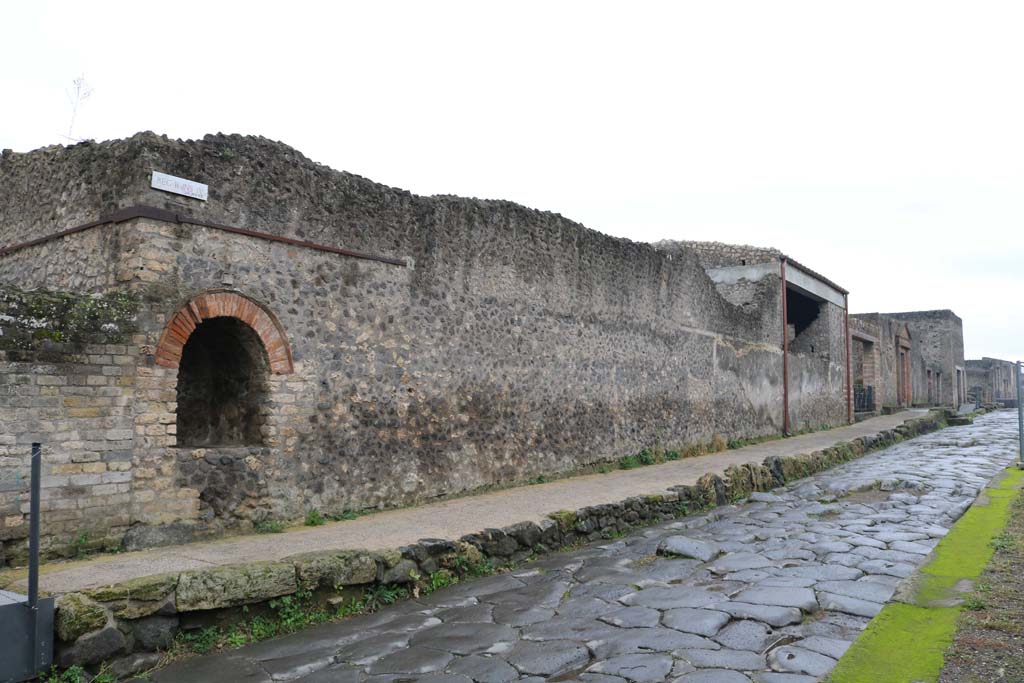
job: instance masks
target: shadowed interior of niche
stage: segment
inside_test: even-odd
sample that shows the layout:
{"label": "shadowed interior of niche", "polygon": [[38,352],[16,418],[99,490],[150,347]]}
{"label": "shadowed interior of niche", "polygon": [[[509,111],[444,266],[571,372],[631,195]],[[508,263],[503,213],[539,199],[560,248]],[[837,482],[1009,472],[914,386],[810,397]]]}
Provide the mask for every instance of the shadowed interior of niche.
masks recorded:
{"label": "shadowed interior of niche", "polygon": [[178,372],[177,391],[177,444],[183,446],[259,445],[262,441],[261,429],[264,419],[269,368],[266,353],[256,332],[240,320],[229,317],[218,317],[205,320],[197,326],[184,346]]}

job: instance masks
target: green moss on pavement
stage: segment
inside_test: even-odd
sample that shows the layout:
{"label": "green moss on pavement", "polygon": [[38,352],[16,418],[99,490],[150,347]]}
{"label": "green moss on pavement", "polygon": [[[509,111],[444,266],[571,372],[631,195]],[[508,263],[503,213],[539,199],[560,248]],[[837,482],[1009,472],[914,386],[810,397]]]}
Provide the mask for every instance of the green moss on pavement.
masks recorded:
{"label": "green moss on pavement", "polygon": [[949,606],[958,597],[954,587],[959,581],[977,579],[993,555],[992,543],[1008,522],[1011,504],[1024,480],[1024,470],[1013,468],[995,486],[989,487],[937,546],[930,561],[923,567],[913,583],[911,593],[901,596],[902,602],[890,603],[876,616],[839,662],[827,680],[831,683],[932,683],[937,680],[944,662],[943,655],[953,639],[961,605]]}

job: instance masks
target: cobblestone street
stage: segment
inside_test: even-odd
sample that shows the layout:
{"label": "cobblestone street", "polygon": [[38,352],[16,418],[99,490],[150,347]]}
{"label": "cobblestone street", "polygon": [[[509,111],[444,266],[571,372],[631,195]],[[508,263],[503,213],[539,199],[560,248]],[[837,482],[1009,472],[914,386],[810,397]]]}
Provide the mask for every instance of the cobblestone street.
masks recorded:
{"label": "cobblestone street", "polygon": [[898,587],[917,567],[988,482],[1012,461],[1016,453],[1016,414],[1006,411],[982,416],[971,426],[955,427],[913,439],[768,494],[754,494],[749,500],[575,551],[548,556],[508,573],[464,583],[372,614],[225,653],[182,661],[153,675],[161,683],[193,681],[299,681],[303,683],[409,680],[452,683],[557,680],[599,683],[673,681],[684,683],[810,683],[821,679]]}

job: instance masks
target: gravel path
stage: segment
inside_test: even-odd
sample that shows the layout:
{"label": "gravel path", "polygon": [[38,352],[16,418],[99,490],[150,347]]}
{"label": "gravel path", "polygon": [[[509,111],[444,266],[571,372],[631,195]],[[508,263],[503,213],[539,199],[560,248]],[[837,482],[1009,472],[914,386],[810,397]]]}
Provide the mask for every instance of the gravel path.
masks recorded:
{"label": "gravel path", "polygon": [[156,682],[199,681],[294,681],[305,683],[364,681],[481,682],[560,680],[599,683],[678,681],[682,683],[811,683],[824,677],[853,640],[975,499],[982,488],[1015,458],[1016,414],[1004,412],[985,415],[972,424],[919,437],[768,494],[756,494],[748,501],[573,552],[549,556],[510,573],[469,582],[373,614],[229,652],[180,662],[153,675]]}

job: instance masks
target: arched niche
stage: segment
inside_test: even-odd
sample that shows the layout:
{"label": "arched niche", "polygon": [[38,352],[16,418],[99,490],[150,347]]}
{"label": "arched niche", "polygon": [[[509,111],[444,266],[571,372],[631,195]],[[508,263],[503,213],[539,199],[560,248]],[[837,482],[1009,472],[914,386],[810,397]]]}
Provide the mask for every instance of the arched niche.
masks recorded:
{"label": "arched niche", "polygon": [[177,369],[177,445],[194,447],[252,445],[261,444],[270,374],[286,374],[293,371],[291,353],[282,328],[273,316],[254,301],[234,292],[209,292],[196,297],[177,310],[166,326],[156,351],[156,363]]}

